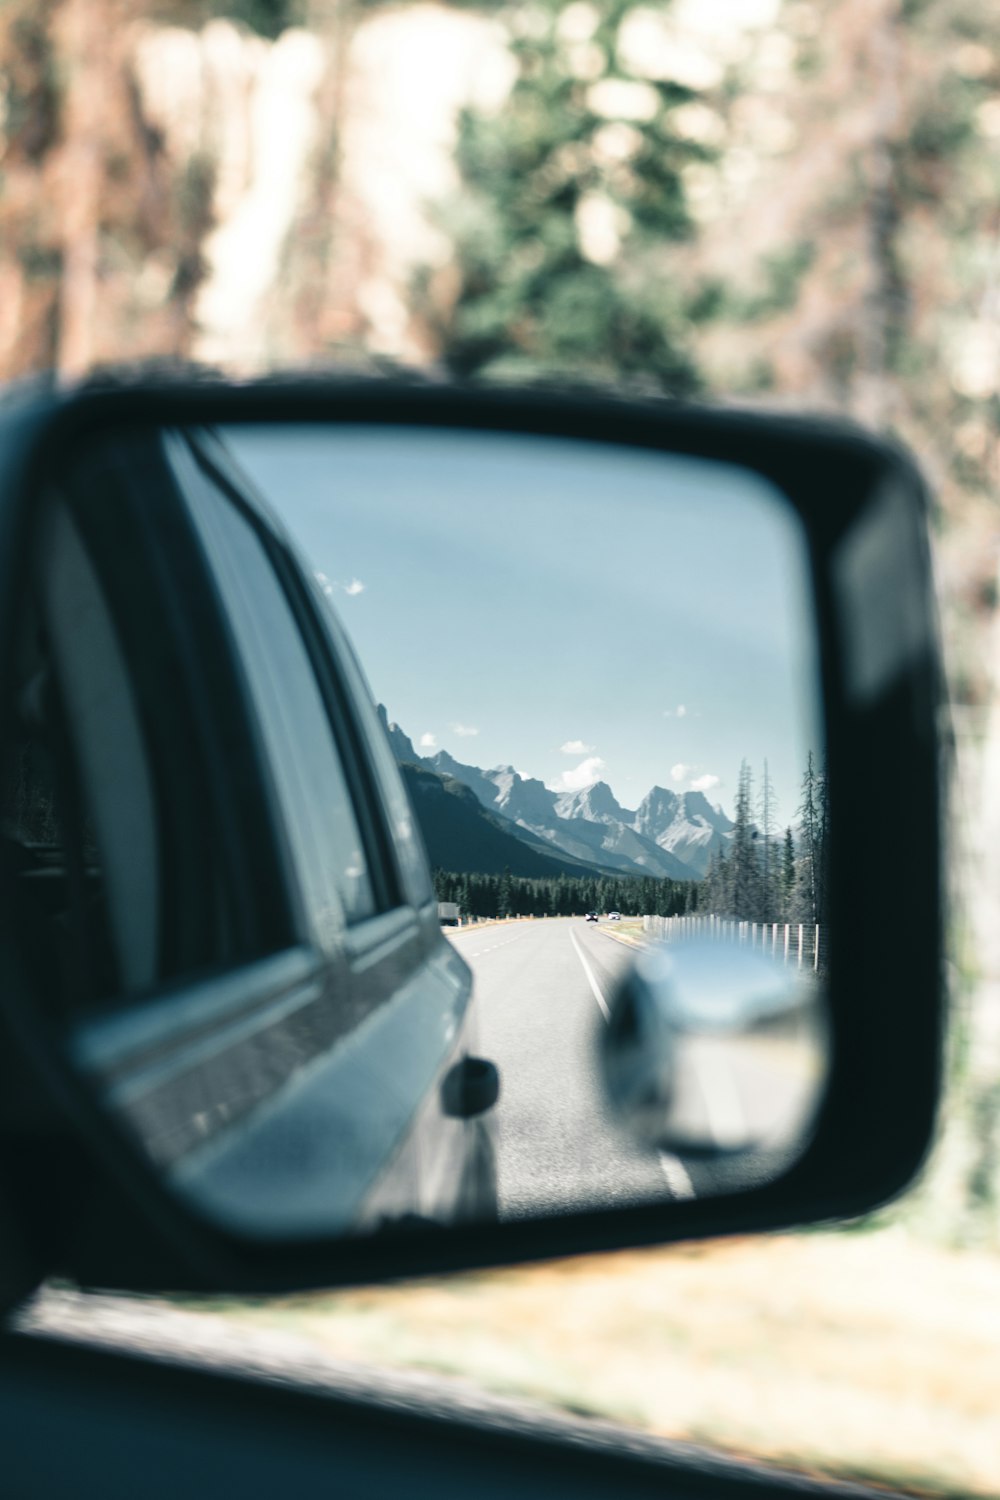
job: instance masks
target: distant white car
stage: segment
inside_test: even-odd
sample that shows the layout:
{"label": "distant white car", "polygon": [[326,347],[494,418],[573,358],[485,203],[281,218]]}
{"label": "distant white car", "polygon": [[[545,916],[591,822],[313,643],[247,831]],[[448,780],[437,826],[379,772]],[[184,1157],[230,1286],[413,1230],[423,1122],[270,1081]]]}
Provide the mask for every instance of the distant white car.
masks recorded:
{"label": "distant white car", "polygon": [[621,913],[617,911],[612,911],[609,915],[609,921],[621,921]]}

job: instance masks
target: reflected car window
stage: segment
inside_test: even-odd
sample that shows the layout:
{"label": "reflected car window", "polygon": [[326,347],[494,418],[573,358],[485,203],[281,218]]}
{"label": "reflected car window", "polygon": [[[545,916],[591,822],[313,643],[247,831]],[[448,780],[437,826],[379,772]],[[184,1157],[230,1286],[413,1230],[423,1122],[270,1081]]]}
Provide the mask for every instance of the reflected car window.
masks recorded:
{"label": "reflected car window", "polygon": [[[375,902],[362,840],[317,679],[291,608],[255,528],[204,474],[187,465],[185,489],[191,509],[212,559],[260,723],[310,918],[321,946],[333,946],[344,922],[355,922],[375,912]],[[179,448],[174,455],[183,468]]]}

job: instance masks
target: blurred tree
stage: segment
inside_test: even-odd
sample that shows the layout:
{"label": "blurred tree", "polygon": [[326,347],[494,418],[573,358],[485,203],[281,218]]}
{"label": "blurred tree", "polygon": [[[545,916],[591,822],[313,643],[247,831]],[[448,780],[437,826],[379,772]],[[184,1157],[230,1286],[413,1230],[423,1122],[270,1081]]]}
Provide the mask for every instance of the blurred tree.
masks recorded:
{"label": "blurred tree", "polygon": [[699,384],[688,346],[688,318],[671,267],[671,249],[692,235],[682,179],[684,165],[708,157],[708,148],[672,129],[671,112],[696,98],[692,90],[672,81],[651,80],[623,62],[618,33],[633,5],[619,0],[599,6],[552,0],[518,0],[500,14],[517,75],[500,110],[468,109],[460,119],[456,157],[463,190],[440,209],[440,221],[454,243],[454,261],[442,276],[425,275],[417,291],[446,365],[457,374],[540,374],[603,379],[644,377],[663,390],[690,394]]}
{"label": "blurred tree", "polygon": [[49,167],[60,133],[60,100],[59,73],[50,28],[58,0],[33,3],[23,0],[5,5],[0,13],[0,78],[2,82],[2,154],[3,190],[0,196],[0,380],[7,380],[26,371],[52,366],[57,338],[57,301],[62,259],[57,210],[52,197]]}
{"label": "blurred tree", "polygon": [[993,612],[996,561],[990,548],[948,541],[952,520],[967,523],[966,536],[993,533],[993,494],[1000,479],[1000,156],[1000,9],[970,0],[805,0],[784,0],[771,25],[760,28],[731,76],[717,166],[699,203],[698,274],[702,280],[696,356],[707,385],[718,391],[843,411],[903,439],[919,456],[939,499],[953,609],[944,622],[957,647],[958,693],[974,700],[986,692],[982,651],[969,623]]}
{"label": "blurred tree", "polygon": [[244,25],[262,36],[274,38],[291,25],[303,24],[306,20],[307,0],[148,0],[147,8],[148,18],[165,24],[199,27],[214,19],[228,19]]}
{"label": "blurred tree", "polygon": [[184,358],[189,352],[195,294],[203,274],[202,245],[212,223],[213,163],[198,155],[180,166],[170,158],[163,139],[145,115],[134,68],[131,23],[142,22],[145,7],[123,0],[9,0],[0,9],[0,102],[3,112],[3,191],[0,195],[0,380],[54,367],[71,378],[102,364],[127,359]]}

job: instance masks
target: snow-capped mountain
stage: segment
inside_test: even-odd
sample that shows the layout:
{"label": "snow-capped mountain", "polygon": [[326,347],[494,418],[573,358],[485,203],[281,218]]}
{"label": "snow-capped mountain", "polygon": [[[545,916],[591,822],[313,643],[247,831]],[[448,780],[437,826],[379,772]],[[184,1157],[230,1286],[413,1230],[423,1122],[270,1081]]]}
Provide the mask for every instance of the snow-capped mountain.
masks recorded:
{"label": "snow-capped mountain", "polygon": [[701,792],[675,793],[654,786],[635,812],[621,807],[607,783],[600,781],[577,792],[556,794],[536,778],[524,777],[510,765],[485,770],[459,762],[444,750],[424,759],[416,751],[409,737],[396,725],[389,722],[384,709],[379,710],[398,760],[423,767],[466,785],[490,813],[504,818],[525,834],[536,848],[539,839],[557,855],[631,875],[650,875],[685,880],[704,876],[712,850],[724,846],[734,825],[720,807],[712,807]]}
{"label": "snow-capped mountain", "polygon": [[581,817],[596,822],[618,821],[629,827],[635,827],[636,814],[621,807],[607,783],[600,781],[575,792],[562,793],[556,796],[556,810],[561,818]]}
{"label": "snow-capped mountain", "polygon": [[712,852],[725,847],[734,826],[721,807],[711,805],[702,792],[675,793],[657,785],[646,795],[634,817],[633,826],[660,847],[672,853],[699,876],[705,875]]}
{"label": "snow-capped mountain", "polygon": [[494,808],[518,824],[530,828],[551,826],[554,816],[555,795],[539,779],[523,777],[510,766],[503,766],[483,773],[495,788]]}
{"label": "snow-capped mountain", "polygon": [[509,765],[484,774],[497,788],[493,809],[551,845],[556,851],[632,874],[639,873],[683,879],[692,877],[670,851],[659,849],[654,842],[633,831],[624,820],[625,816],[606,783],[600,783],[573,797],[572,806],[536,778],[524,778]]}

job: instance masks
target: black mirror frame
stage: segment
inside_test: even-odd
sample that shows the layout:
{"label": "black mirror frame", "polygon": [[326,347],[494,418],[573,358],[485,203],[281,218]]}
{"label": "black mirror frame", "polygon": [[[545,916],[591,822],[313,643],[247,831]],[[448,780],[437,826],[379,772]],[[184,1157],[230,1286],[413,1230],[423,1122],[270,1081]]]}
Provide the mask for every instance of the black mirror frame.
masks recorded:
{"label": "black mirror frame", "polygon": [[[944,1015],[941,844],[942,754],[937,727],[943,694],[927,536],[928,498],[920,475],[904,452],[846,424],[544,388],[462,387],[402,380],[305,378],[250,383],[134,381],[26,394],[0,408],[0,704],[10,702],[10,652],[35,501],[72,445],[97,431],[136,424],[202,427],[241,423],[344,423],[451,428],[555,436],[711,459],[749,468],[782,492],[803,523],[810,553],[821,656],[831,807],[830,916],[831,1069],[812,1144],[784,1176],[752,1191],[711,1198],[438,1231],[419,1228],[339,1243],[251,1244],[200,1219],[165,1190],[57,1051],[32,1010],[13,945],[0,931],[0,1016],[19,1061],[51,1104],[58,1149],[46,1149],[56,1177],[43,1181],[39,1197],[18,1189],[9,1158],[17,1143],[0,1123],[0,1175],[20,1217],[38,1275],[59,1271],[89,1285],[205,1291],[262,1292],[367,1282],[711,1236],[749,1233],[857,1216],[887,1201],[913,1180],[933,1138],[941,1076]],[[905,818],[870,819],[872,748],[894,773]],[[54,1208],[59,1172],[76,1177],[82,1169],[88,1186]],[[880,672],[867,669],[873,643]]]}

